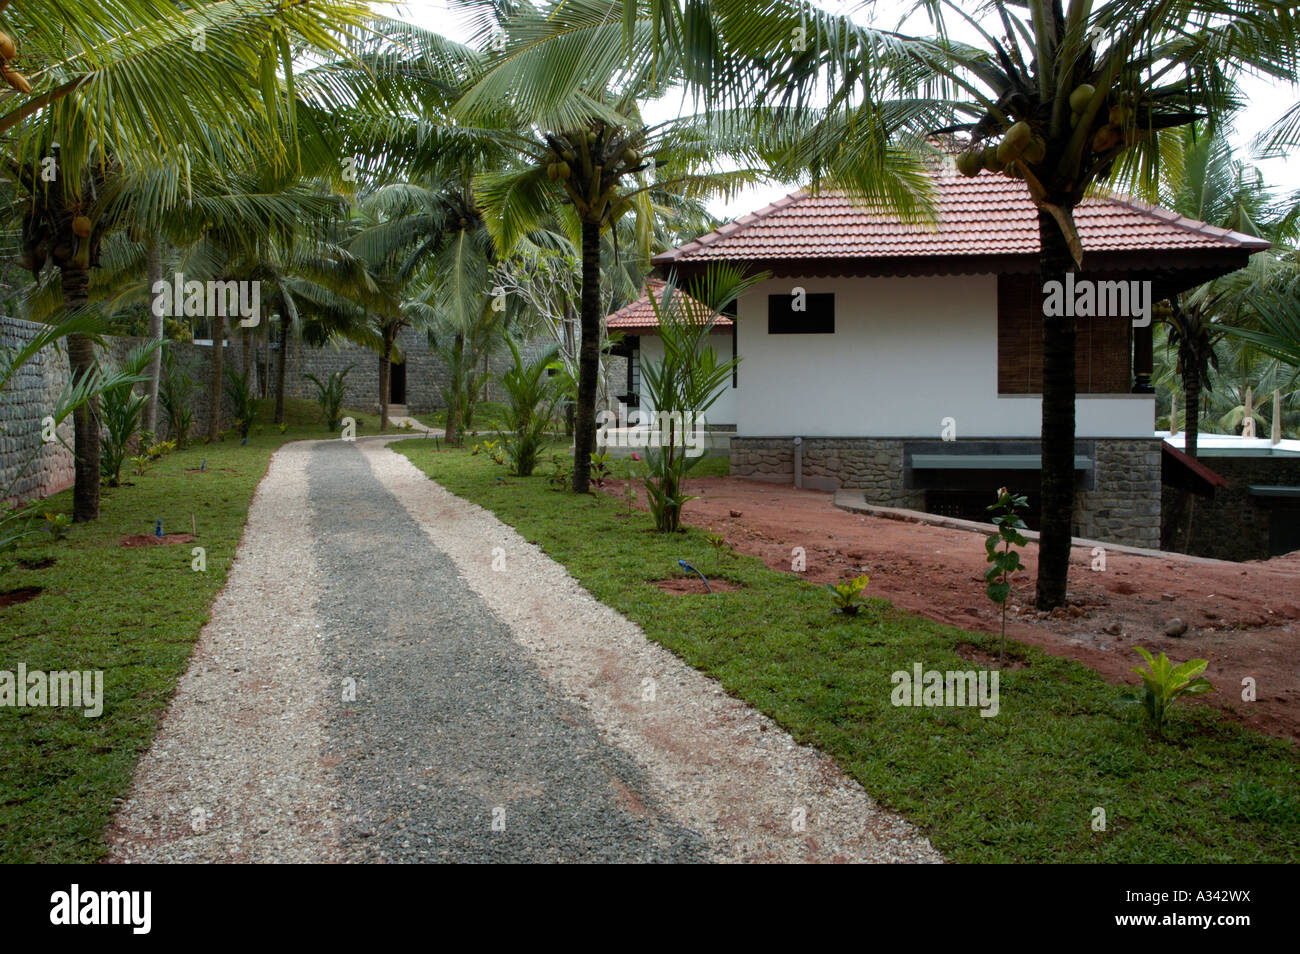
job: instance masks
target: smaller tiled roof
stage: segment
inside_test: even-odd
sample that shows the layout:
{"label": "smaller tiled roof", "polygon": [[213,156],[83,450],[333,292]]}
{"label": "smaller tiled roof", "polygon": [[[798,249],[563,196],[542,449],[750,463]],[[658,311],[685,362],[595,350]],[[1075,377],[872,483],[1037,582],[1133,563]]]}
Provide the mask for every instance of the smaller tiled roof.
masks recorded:
{"label": "smaller tiled roof", "polygon": [[[607,328],[611,331],[622,331],[626,333],[653,332],[660,326],[650,299],[651,294],[660,302],[665,284],[664,280],[651,277],[646,279],[642,294],[638,299],[607,317]],[[708,312],[704,305],[689,296],[679,288],[674,294],[683,296],[687,301],[700,309],[703,315],[707,316]],[[718,316],[714,323],[714,328],[730,328],[733,320],[725,316]]]}
{"label": "smaller tiled roof", "polygon": [[[995,263],[1035,263],[1039,250],[1037,212],[1024,183],[990,172],[968,179],[948,166],[934,170],[936,224],[906,224],[890,213],[870,211],[836,191],[814,195],[802,190],[654,258],[656,267],[701,266],[710,261],[749,262],[758,267],[809,265],[841,267],[857,264],[884,273],[897,270],[920,274],[960,271],[998,270]],[[1225,254],[1244,256],[1270,247],[1267,241],[1196,221],[1134,199],[1110,196],[1085,199],[1074,212],[1086,260],[1135,262],[1154,253],[1168,266],[1170,259],[1185,258],[1190,262]]]}

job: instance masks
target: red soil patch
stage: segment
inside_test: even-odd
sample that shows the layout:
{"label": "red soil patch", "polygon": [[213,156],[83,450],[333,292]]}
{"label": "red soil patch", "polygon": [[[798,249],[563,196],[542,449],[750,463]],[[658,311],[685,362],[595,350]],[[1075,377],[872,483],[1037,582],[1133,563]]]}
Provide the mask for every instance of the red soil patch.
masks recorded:
{"label": "red soil patch", "polygon": [[161,537],[151,534],[140,534],[124,537],[121,542],[122,547],[135,547],[179,544],[191,542],[197,539],[191,534],[182,534],[166,534]]}
{"label": "red soil patch", "polygon": [[3,608],[27,602],[34,598],[42,592],[42,587],[35,586],[21,588],[0,593],[0,608]]}
{"label": "red soil patch", "polygon": [[[709,592],[704,583],[699,577],[680,577],[646,581],[665,592],[680,594],[705,594]],[[739,589],[738,585],[722,580],[709,579],[709,586],[713,593],[733,591]]]}
{"label": "red soil patch", "polygon": [[[1116,684],[1139,685],[1131,667],[1142,663],[1135,646],[1168,653],[1171,659],[1206,658],[1217,692],[1190,701],[1222,708],[1246,724],[1279,737],[1300,738],[1300,668],[1294,664],[1300,647],[1300,552],[1249,564],[1138,556],[1107,550],[1105,571],[1091,571],[1091,548],[1077,547],[1072,552],[1068,608],[1040,618],[1033,606],[1037,545],[1024,547],[1021,558],[1028,568],[1014,581],[1007,626],[1007,636],[1088,665]],[[1001,617],[984,593],[985,551],[980,533],[848,513],[834,507],[832,494],[736,478],[689,479],[687,491],[700,497],[685,507],[685,523],[723,536],[736,551],[758,557],[770,568],[790,573],[794,546],[806,550],[806,580],[821,585],[865,572],[871,577],[866,595],[884,598],[909,611],[975,632],[997,634]],[[1165,625],[1176,616],[1190,627],[1182,637],[1164,636]],[[1257,701],[1241,701],[1242,678],[1255,678]],[[625,502],[625,481],[608,481],[604,491]],[[638,493],[638,505],[644,507],[644,491]]]}

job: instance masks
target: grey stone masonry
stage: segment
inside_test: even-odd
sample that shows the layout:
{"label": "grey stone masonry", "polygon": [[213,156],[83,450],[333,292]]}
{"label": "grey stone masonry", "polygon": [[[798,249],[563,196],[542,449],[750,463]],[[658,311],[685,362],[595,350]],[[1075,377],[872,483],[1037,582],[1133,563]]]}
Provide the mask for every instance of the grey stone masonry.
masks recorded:
{"label": "grey stone masonry", "polygon": [[[1095,465],[1091,476],[1076,493],[1073,533],[1077,536],[1157,549],[1160,544],[1161,508],[1161,458],[1158,438],[1146,439],[1098,439],[1081,442],[1080,448],[1092,455]],[[803,485],[814,490],[861,489],[867,503],[918,510],[926,509],[926,489],[907,486],[910,482],[905,465],[910,439],[840,438],[806,438],[801,445]],[[735,438],[730,442],[731,475],[784,483],[794,482],[794,438]],[[1038,453],[1038,441],[1001,442],[984,440],[977,442],[991,447],[966,447],[984,453],[1001,444],[1014,444],[1014,453]]]}
{"label": "grey stone masonry", "polygon": [[1112,540],[1124,544],[1159,549],[1161,538],[1162,484],[1160,438],[1134,440],[1096,440],[1095,478],[1091,489],[1076,494],[1074,521],[1076,535],[1100,541]]}
{"label": "grey stone masonry", "polygon": [[[73,424],[70,416],[58,427],[57,435],[65,443],[44,441],[42,420],[50,414],[69,380],[69,369],[66,351],[63,347],[47,347],[19,369],[0,396],[0,497],[6,502],[36,499],[53,493],[72,483],[74,474],[73,455],[68,449],[73,443]],[[42,326],[23,320],[0,316],[0,348],[13,353],[30,343]]]}
{"label": "grey stone masonry", "polygon": [[[1274,541],[1271,536],[1284,525],[1300,526],[1300,499],[1254,495],[1250,487],[1300,487],[1300,457],[1278,457],[1201,455],[1200,462],[1227,480],[1229,486],[1216,488],[1211,498],[1193,495],[1186,501],[1180,499],[1182,492],[1172,485],[1164,490],[1166,513],[1165,539],[1168,547],[1199,556],[1238,561],[1267,559],[1275,553],[1273,543],[1293,545],[1294,536]],[[1278,553],[1286,548],[1278,545]]]}
{"label": "grey stone masonry", "polygon": [[[56,430],[62,441],[44,442],[42,423],[68,385],[70,374],[64,341],[43,349],[20,369],[0,396],[0,496],[7,502],[23,502],[42,498],[71,485],[74,476],[73,457],[74,427],[70,416]],[[194,418],[191,439],[204,434],[208,417],[211,347],[187,342],[169,342],[167,346],[183,359],[193,363],[198,384],[191,401]],[[30,342],[41,326],[27,321],[0,315],[0,346],[13,352]],[[139,338],[105,337],[98,358],[106,367],[118,368],[128,354],[144,340]],[[228,342],[225,351],[226,366],[238,369],[240,358],[239,348]],[[231,427],[233,416],[228,397],[223,397],[223,429]],[[165,421],[160,420],[159,437],[167,437]]]}

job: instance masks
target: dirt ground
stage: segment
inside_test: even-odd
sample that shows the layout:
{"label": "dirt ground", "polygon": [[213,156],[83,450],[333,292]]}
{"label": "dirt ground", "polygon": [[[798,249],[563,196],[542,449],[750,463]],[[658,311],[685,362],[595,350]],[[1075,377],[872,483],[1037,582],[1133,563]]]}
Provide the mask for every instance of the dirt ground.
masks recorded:
{"label": "dirt ground", "polygon": [[[1195,657],[1209,660],[1207,674],[1218,690],[1190,702],[1219,706],[1252,727],[1283,738],[1300,739],[1300,553],[1243,564],[1130,555],[1108,549],[1103,571],[1094,570],[1091,548],[1073,549],[1068,607],[1045,617],[1032,608],[1037,549],[1032,541],[1020,554],[1028,569],[1013,586],[1008,636],[1086,664],[1114,683],[1140,684],[1130,668],[1143,662],[1133,646],[1165,651],[1176,663]],[[806,579],[817,584],[864,573],[871,577],[867,593],[935,620],[986,634],[999,631],[999,615],[984,593],[984,534],[852,513],[835,508],[832,494],[736,478],[702,478],[688,481],[687,492],[700,497],[687,505],[683,522],[721,534],[737,551],[759,557],[772,569],[791,572],[793,547],[806,549]],[[1242,679],[1255,679],[1257,701],[1242,702]],[[1172,619],[1183,620],[1189,628],[1179,637],[1164,634]],[[609,481],[604,490],[625,500],[625,481]]]}

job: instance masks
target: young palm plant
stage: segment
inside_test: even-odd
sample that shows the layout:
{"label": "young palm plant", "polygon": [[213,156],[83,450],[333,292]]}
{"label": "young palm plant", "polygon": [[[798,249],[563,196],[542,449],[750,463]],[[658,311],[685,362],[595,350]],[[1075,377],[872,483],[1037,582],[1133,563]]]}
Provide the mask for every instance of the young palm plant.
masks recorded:
{"label": "young palm plant", "polygon": [[675,277],[670,278],[658,299],[652,293],[649,300],[657,318],[664,356],[660,361],[647,361],[642,368],[642,380],[654,418],[647,455],[648,472],[645,481],[650,508],[657,530],[670,533],[679,530],[683,506],[692,499],[682,488],[688,471],[702,458],[703,447],[689,448],[688,431],[697,439],[704,434],[707,410],[719,399],[740,359],[720,360],[709,342],[710,331],[725,307],[766,275],[746,276],[739,268],[715,264],[691,287],[692,295],[679,291]]}
{"label": "young palm plant", "polygon": [[475,189],[502,256],[509,257],[531,227],[558,213],[567,220],[580,251],[579,360],[572,491],[585,494],[589,489],[591,455],[594,450],[603,318],[601,236],[626,215],[636,216],[642,241],[649,242],[652,191],[661,190],[694,198],[727,192],[761,177],[753,168],[720,171],[719,164],[728,155],[747,161],[755,151],[752,137],[725,134],[692,116],[656,125],[643,119],[638,103],[667,93],[682,74],[670,63],[655,64],[648,52],[658,48],[651,22],[634,16],[629,22],[630,48],[643,52],[630,59],[624,57],[625,22],[618,3],[605,0],[569,0],[538,5],[513,4],[500,22],[487,24],[479,36],[484,58],[452,112],[459,119],[492,128],[515,151],[514,163],[479,175]]}
{"label": "young palm plant", "polygon": [[524,477],[531,476],[536,466],[538,455],[545,439],[546,431],[553,419],[560,392],[550,372],[554,367],[558,350],[554,347],[526,362],[514,340],[507,339],[514,365],[499,376],[507,395],[506,423],[509,434],[506,440],[506,452],[511,462],[513,475]]}

